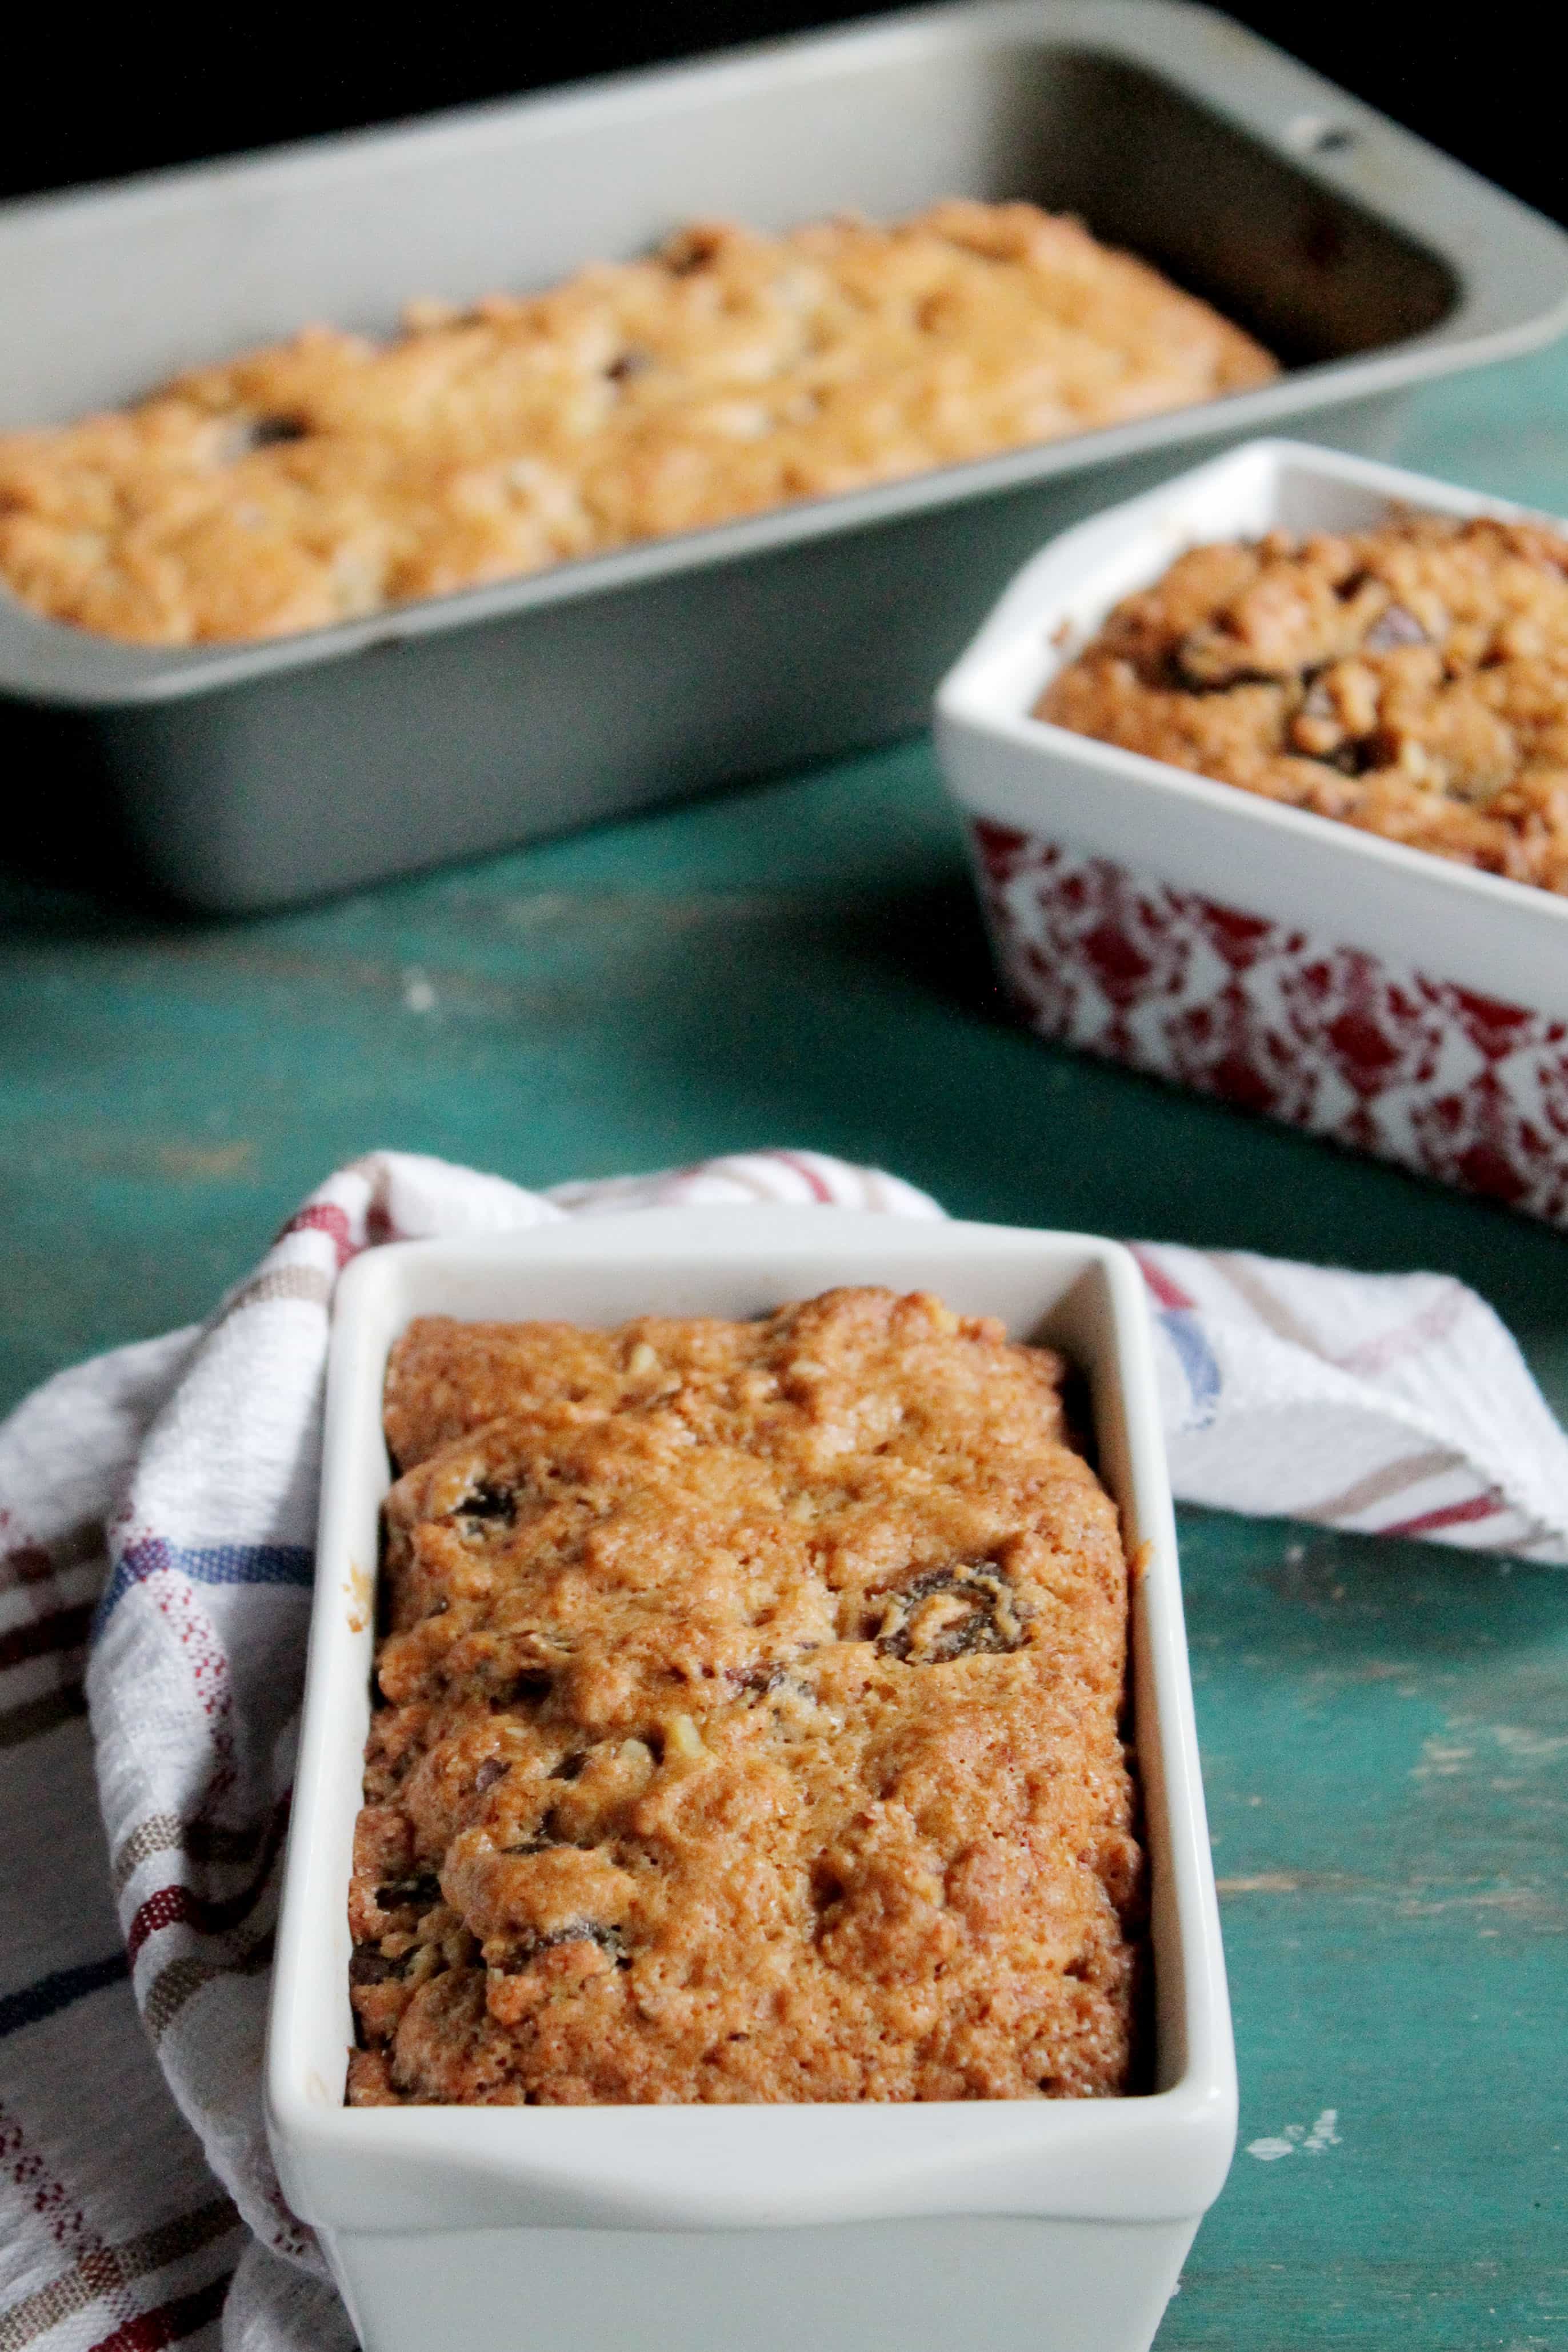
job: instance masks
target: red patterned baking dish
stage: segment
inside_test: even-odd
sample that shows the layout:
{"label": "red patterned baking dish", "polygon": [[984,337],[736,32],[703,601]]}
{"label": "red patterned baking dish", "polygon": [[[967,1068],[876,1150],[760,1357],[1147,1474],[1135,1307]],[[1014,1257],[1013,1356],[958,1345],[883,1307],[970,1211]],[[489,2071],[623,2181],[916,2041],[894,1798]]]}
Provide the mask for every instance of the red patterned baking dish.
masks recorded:
{"label": "red patterned baking dish", "polygon": [[936,733],[946,778],[969,825],[976,875],[1000,972],[1023,1016],[1037,1031],[1568,1225],[1568,901],[1072,733],[1029,715],[1050,677],[1092,635],[1115,602],[1155,580],[1187,546],[1271,530],[1367,529],[1399,508],[1462,515],[1521,511],[1445,484],[1318,447],[1258,440],[1064,534],[1022,572],[938,692]]}

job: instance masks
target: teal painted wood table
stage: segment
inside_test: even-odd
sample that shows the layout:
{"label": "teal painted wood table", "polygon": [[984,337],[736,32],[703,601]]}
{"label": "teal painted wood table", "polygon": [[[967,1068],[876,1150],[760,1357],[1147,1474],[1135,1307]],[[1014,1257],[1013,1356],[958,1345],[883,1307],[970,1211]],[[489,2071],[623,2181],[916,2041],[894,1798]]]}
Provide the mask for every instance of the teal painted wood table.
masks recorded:
{"label": "teal painted wood table", "polygon": [[[78,1355],[198,1317],[325,1170],[378,1143],[440,1153],[537,1184],[784,1140],[892,1166],[965,1215],[1247,1247],[1374,1268],[1443,1267],[1476,1285],[1512,1324],[1560,1412],[1568,1409],[1568,1237],[1028,1038],[1005,1022],[929,746],[916,742],[818,772],[308,911],[237,926],[164,925],[15,882],[0,885],[1,1406]],[[1308,2352],[1319,2347],[1504,2352],[1568,2346],[1568,1574],[1189,1510],[1182,1532],[1200,1716],[1244,2084],[1241,2151],[1160,2336],[1163,2352]],[[1405,462],[1568,513],[1568,352],[1424,394],[1398,454]]]}

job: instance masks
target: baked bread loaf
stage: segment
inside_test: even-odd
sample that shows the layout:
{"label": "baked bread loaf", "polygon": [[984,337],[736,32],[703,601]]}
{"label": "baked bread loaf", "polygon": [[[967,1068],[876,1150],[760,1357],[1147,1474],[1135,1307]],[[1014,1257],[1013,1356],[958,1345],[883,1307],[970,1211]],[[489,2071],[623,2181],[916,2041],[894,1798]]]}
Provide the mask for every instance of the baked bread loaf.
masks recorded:
{"label": "baked bread loaf", "polygon": [[1568,541],[1539,523],[1409,515],[1371,531],[1204,545],[1183,555],[1154,586],[1121,603],[1091,643],[1051,681],[1037,715],[1087,735],[1498,875],[1557,891],[1568,891]]}
{"label": "baked bread loaf", "polygon": [[384,1612],[352,1891],[353,2104],[852,2101],[1109,2095],[1129,2088],[1145,1927],[1134,1787],[1121,1738],[1129,1577],[1115,1508],[1064,1432],[1059,1360],[923,1296],[841,1289],[753,1322],[644,1319],[615,1330],[418,1321],[395,1349],[386,1381],[386,1434],[401,1475],[385,1506]]}
{"label": "baked bread loaf", "polygon": [[134,406],[56,429],[0,435],[0,581],[43,614],[119,638],[167,646],[288,635],[642,541],[1180,406],[1268,379],[1275,362],[1249,338],[1145,265],[1031,205],[950,201],[891,228],[840,218],[773,239],[725,223],[688,227],[652,259],[588,268],[551,291],[456,306],[420,302],[390,342],[314,326],[289,343],[189,373]]}

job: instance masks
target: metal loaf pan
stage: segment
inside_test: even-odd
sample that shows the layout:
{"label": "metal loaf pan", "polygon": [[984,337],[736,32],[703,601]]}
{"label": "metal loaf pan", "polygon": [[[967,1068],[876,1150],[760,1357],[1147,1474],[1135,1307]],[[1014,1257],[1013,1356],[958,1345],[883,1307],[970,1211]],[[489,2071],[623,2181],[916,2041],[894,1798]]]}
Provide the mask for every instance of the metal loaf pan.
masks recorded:
{"label": "metal loaf pan", "polygon": [[161,651],[121,645],[40,619],[0,592],[0,740],[13,782],[9,840],[82,879],[104,871],[207,911],[256,909],[533,837],[720,782],[842,752],[921,725],[933,685],[1010,573],[1053,530],[1182,469],[1196,453],[1309,415],[1319,438],[1376,452],[1413,383],[1529,348],[1568,325],[1568,237],[1217,14],[1164,0],[1003,0],[935,10],[419,125],[11,207],[0,215],[0,426],[66,418],[316,317],[381,331],[408,296],[548,284],[590,257],[636,253],[694,214],[730,213],[774,230],[843,206],[891,216],[950,193],[1037,198],[1147,256],[1266,340],[1289,364],[1280,383],[1225,400],[263,644]]}

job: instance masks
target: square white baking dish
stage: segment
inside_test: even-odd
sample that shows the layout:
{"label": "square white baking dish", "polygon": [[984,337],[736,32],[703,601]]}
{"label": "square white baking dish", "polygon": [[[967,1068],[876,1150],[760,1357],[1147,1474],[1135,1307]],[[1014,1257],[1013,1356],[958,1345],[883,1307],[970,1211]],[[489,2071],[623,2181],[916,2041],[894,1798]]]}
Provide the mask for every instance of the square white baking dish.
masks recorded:
{"label": "square white baking dish", "polygon": [[985,0],[900,15],[735,54],[377,131],[0,208],[0,428],[68,418],[321,317],[378,335],[411,296],[546,286],[591,259],[643,252],[692,215],[732,215],[774,231],[843,207],[895,217],[947,194],[1033,198],[1140,252],[1256,332],[1286,363],[1282,377],[1254,391],[268,641],[180,648],[126,646],[44,619],[0,589],[0,756],[52,779],[50,792],[16,794],[6,837],[76,881],[131,881],[202,910],[250,910],[535,837],[736,777],[776,772],[919,729],[937,681],[1008,576],[1049,531],[1179,470],[1194,450],[1312,418],[1319,436],[1356,449],[1386,450],[1413,385],[1533,346],[1568,326],[1568,236],[1216,11],[1174,0]]}
{"label": "square white baking dish", "polygon": [[1190,545],[1269,531],[1371,528],[1401,509],[1464,515],[1523,511],[1462,488],[1320,447],[1271,439],[1253,443],[1056,539],[1016,578],[938,692],[936,740],[949,787],[963,812],[998,968],[1021,1013],[1039,1033],[1223,1097],[1552,1220],[1568,1223],[1568,898],[1495,877],[1072,733],[1030,715],[1046,685],[1122,597],[1152,582]]}
{"label": "square white baking dish", "polygon": [[[363,1255],[343,1276],[336,1308],[327,1401],[321,1515],[309,1670],[267,2058],[269,2133],[286,2195],[318,2231],[367,2352],[519,2352],[540,2344],[616,2352],[649,2333],[686,2352],[932,2352],[972,2342],[995,2352],[1144,2352],[1201,2217],[1223,2183],[1234,2144],[1237,2083],[1185,1652],[1176,1551],[1142,1283],[1127,1253],[1099,1238],[827,1210],[738,1209],[605,1216],[497,1241],[396,1244]],[[1122,2100],[874,2105],[348,2109],[342,2103],[352,2023],[346,1897],[369,1709],[379,1508],[389,1482],[380,1402],[388,1348],[418,1313],[616,1321],[644,1311],[746,1316],[839,1283],[934,1288],[960,1311],[1001,1314],[1016,1335],[1049,1339],[1089,1376],[1102,1474],[1121,1507],[1129,1548],[1148,1547],[1134,1590],[1131,1685],[1152,1867],[1156,2033],[1153,2089]]]}

